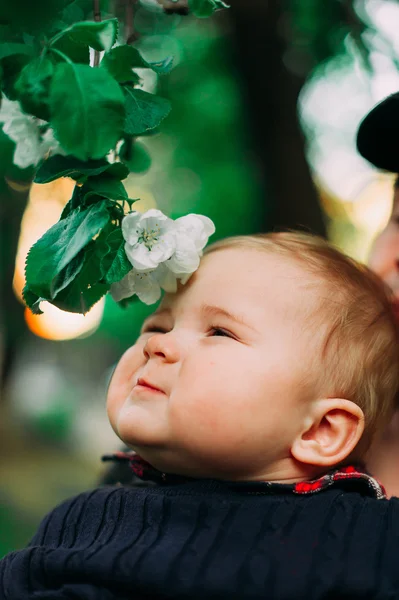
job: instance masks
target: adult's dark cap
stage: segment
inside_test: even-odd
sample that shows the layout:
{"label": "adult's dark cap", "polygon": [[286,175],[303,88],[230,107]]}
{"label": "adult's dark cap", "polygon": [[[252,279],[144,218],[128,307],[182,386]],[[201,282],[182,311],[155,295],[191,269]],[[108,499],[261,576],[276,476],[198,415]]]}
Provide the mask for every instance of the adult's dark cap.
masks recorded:
{"label": "adult's dark cap", "polygon": [[399,92],[391,95],[378,104],[368,113],[359,126],[357,134],[357,148],[360,154],[371,163],[378,168],[395,173],[399,173]]}

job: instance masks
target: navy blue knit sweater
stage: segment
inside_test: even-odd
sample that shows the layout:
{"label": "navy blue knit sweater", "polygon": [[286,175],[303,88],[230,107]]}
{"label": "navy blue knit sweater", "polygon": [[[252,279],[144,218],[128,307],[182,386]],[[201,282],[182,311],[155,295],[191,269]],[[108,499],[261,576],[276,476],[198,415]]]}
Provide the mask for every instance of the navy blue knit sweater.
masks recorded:
{"label": "navy blue knit sweater", "polygon": [[299,494],[286,486],[259,484],[232,484],[209,480],[194,480],[146,488],[107,487],[83,494],[62,504],[45,518],[28,548],[10,554],[0,562],[0,600],[79,600],[206,599],[266,599],[271,600],[362,599],[385,600],[399,599],[399,499],[378,499],[372,488],[347,481],[338,481],[312,494],[308,484]]}

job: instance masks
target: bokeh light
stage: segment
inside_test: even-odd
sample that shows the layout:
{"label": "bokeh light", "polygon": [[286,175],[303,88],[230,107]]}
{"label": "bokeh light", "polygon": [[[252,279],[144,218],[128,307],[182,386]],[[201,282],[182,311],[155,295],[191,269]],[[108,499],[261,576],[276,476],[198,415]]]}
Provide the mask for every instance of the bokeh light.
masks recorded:
{"label": "bokeh light", "polygon": [[100,299],[86,315],[76,314],[63,311],[59,309],[47,302],[41,302],[42,315],[35,315],[27,307],[25,311],[25,320],[30,330],[36,335],[43,338],[56,341],[74,339],[92,334],[100,324],[104,308],[104,299]]}
{"label": "bokeh light", "polygon": [[[356,134],[358,126],[365,114],[377,103],[389,94],[399,90],[399,74],[398,70],[399,50],[395,26],[399,17],[398,3],[389,1],[382,3],[369,0],[357,4],[357,8],[362,17],[378,34],[367,32],[367,43],[371,49],[369,57],[371,68],[369,72],[354,42],[348,37],[346,41],[347,53],[318,66],[302,90],[298,110],[307,139],[307,156],[320,192],[323,206],[329,218],[329,238],[345,251],[359,260],[366,261],[373,238],[384,226],[389,216],[392,204],[393,177],[379,172],[359,155],[356,148]],[[342,209],[337,217],[337,204],[342,204]]]}
{"label": "bokeh light", "polygon": [[[61,212],[71,195],[75,182],[67,178],[62,178],[47,184],[32,184],[29,202],[23,218],[14,274],[14,290],[22,303],[22,291],[25,284],[24,269],[27,254],[30,248],[52,225],[58,221]],[[100,324],[104,308],[104,301],[100,301],[85,315],[66,313],[46,302],[41,303],[42,315],[34,315],[27,307],[25,311],[25,320],[31,332],[40,337],[51,340],[67,340],[89,335],[95,331]]]}

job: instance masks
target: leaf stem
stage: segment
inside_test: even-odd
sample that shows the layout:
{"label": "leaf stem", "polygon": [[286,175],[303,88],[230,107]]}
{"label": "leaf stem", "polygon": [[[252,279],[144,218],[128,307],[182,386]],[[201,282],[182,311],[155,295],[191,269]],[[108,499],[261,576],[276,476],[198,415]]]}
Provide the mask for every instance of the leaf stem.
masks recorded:
{"label": "leaf stem", "polygon": [[54,36],[48,43],[49,47],[50,47],[54,44],[65,35],[66,31],[64,30]]}
{"label": "leaf stem", "polygon": [[44,46],[41,52],[40,57],[40,58],[41,63],[44,59],[49,49],[47,46]]}
{"label": "leaf stem", "polygon": [[100,0],[93,0],[93,12],[94,20],[98,22],[101,22],[101,17]]}
{"label": "leaf stem", "polygon": [[[100,0],[93,0],[93,11],[94,21],[99,22],[101,22],[101,17]],[[95,50],[94,54],[93,67],[98,67],[100,62],[100,51],[96,50]]]}
{"label": "leaf stem", "polygon": [[126,44],[131,44],[138,38],[134,30],[134,11],[133,6],[136,0],[126,0],[125,11],[126,32],[125,35],[126,40]]}
{"label": "leaf stem", "polygon": [[62,52],[55,48],[51,47],[49,47],[49,50],[52,52],[57,54],[64,60],[68,63],[72,65],[74,64],[72,60]]}

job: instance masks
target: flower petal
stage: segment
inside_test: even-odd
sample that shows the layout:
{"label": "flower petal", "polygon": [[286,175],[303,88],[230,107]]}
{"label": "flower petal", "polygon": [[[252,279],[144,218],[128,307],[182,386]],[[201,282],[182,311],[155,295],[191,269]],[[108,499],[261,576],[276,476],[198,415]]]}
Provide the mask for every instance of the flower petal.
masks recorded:
{"label": "flower petal", "polygon": [[194,214],[190,214],[179,218],[175,222],[175,224],[179,235],[182,231],[193,240],[198,251],[203,249],[207,243],[209,238],[215,231],[215,226],[211,219],[202,215]]}
{"label": "flower petal", "polygon": [[145,272],[156,268],[158,264],[157,262],[153,260],[151,251],[142,244],[137,243],[133,246],[127,243],[125,245],[125,251],[128,258],[133,267],[138,271]]}
{"label": "flower petal", "polygon": [[198,268],[203,249],[207,242],[210,235],[214,233],[215,227],[212,221],[206,217],[201,215],[191,214],[174,221],[157,209],[151,209],[142,214],[135,212],[130,213],[122,220],[122,231],[125,242],[125,251],[128,258],[133,267],[132,271],[120,282],[111,286],[111,293],[115,299],[121,299],[136,294],[145,304],[152,304],[160,298],[161,288],[169,293],[176,293],[178,280],[184,285]]}
{"label": "flower petal", "polygon": [[46,122],[38,119],[34,119],[31,115],[26,114],[22,111],[18,101],[11,101],[3,96],[0,112],[0,123],[3,123],[3,131],[10,139],[16,143],[14,155],[14,163],[21,168],[25,168],[31,165],[36,165],[50,150],[54,154],[65,154],[58,142],[55,140],[53,130],[49,127],[42,137],[38,126],[47,124]]}
{"label": "flower petal", "polygon": [[22,116],[27,117],[23,112],[18,101],[12,101],[4,96],[2,98],[0,112],[0,122],[5,123],[9,122],[14,119]]}
{"label": "flower petal", "polygon": [[25,140],[17,142],[14,152],[13,160],[14,164],[20,168],[26,168],[31,165],[36,165],[42,157],[40,149],[40,144],[38,138],[31,136],[33,137],[27,137]]}
{"label": "flower petal", "polygon": [[112,284],[110,290],[113,299],[117,302],[123,299],[134,295],[135,291],[135,280],[133,268],[123,279],[118,282]]}
{"label": "flower petal", "polygon": [[133,267],[138,271],[146,271],[155,269],[160,263],[164,262],[170,258],[174,251],[174,246],[166,240],[160,240],[151,250],[141,243],[138,243],[133,246],[127,243],[125,245],[125,251],[128,258]]}
{"label": "flower petal", "polygon": [[167,262],[168,267],[174,274],[192,273],[197,269],[200,263],[200,257],[195,245],[194,241],[182,232],[176,234],[177,247],[173,255]]}
{"label": "flower petal", "polygon": [[184,285],[186,284],[193,274],[194,273],[189,273],[185,274],[180,274],[182,275],[178,277],[180,281],[181,284]]}
{"label": "flower petal", "polygon": [[53,155],[59,155],[66,156],[67,154],[63,149],[54,135],[54,131],[50,126],[42,137],[41,154],[43,158],[49,151]]}
{"label": "flower petal", "polygon": [[139,238],[140,234],[140,227],[141,213],[134,211],[125,216],[122,221],[122,233],[124,238],[128,244],[132,245],[136,244]]}
{"label": "flower petal", "polygon": [[174,221],[168,217],[161,211],[157,209],[150,209],[143,213],[141,215],[141,222],[145,221],[152,218],[156,219],[160,221]]}
{"label": "flower petal", "polygon": [[163,290],[168,293],[177,293],[177,278],[175,274],[167,267],[165,263],[163,263],[158,265],[157,269],[153,273],[153,277],[156,279]]}
{"label": "flower petal", "polygon": [[135,291],[137,295],[141,301],[148,305],[156,303],[159,299],[161,295],[161,289],[158,283],[152,275],[152,273],[136,273],[135,282]]}

